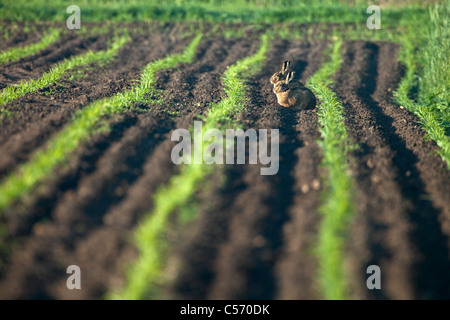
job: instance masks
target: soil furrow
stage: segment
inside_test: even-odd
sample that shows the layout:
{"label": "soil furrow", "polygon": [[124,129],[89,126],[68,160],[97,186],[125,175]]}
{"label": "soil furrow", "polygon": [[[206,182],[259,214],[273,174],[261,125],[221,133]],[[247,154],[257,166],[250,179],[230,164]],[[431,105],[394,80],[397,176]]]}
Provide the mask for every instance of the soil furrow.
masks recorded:
{"label": "soil furrow", "polygon": [[[316,284],[314,280],[317,268],[317,262],[312,253],[315,242],[315,237],[320,219],[317,213],[320,204],[319,197],[321,190],[320,172],[318,166],[321,160],[321,151],[316,141],[321,137],[318,128],[317,113],[311,109],[300,113],[296,129],[298,133],[298,138],[303,144],[295,151],[298,161],[295,165],[293,172],[295,178],[293,203],[289,210],[290,219],[283,227],[285,241],[281,258],[277,264],[276,269],[279,280],[279,289],[276,299],[308,299],[319,298]],[[306,81],[308,77],[314,74],[321,65],[324,51],[326,47],[326,42],[321,42],[311,48],[307,58],[308,64],[302,76],[302,81]]]}
{"label": "soil furrow", "polygon": [[208,199],[198,202],[198,217],[178,235],[182,240],[180,245],[174,249],[168,260],[168,274],[170,284],[164,293],[168,297],[172,299],[206,299],[209,293],[210,285],[213,281],[216,273],[214,262],[217,256],[219,246],[227,240],[232,209],[235,195],[231,190],[237,192],[245,190],[245,186],[239,178],[242,173],[238,166],[226,166],[214,170],[214,174],[206,178],[206,184],[196,196],[200,199]]}
{"label": "soil furrow", "polygon": [[[429,246],[431,240],[438,252],[435,257],[442,260],[443,255],[442,239],[438,236],[424,237],[423,228],[435,229],[426,234],[440,233],[432,219],[437,219],[437,212],[430,202],[421,198],[426,192],[416,166],[418,160],[417,155],[407,146],[403,136],[398,135],[399,130],[416,131],[415,141],[423,141],[424,136],[418,128],[414,117],[404,112],[395,120],[386,111],[398,107],[388,103],[389,93],[399,81],[401,74],[398,64],[387,63],[385,59],[397,58],[397,47],[392,44],[357,42],[347,44],[343,65],[337,76],[336,90],[344,105],[346,117],[346,126],[350,136],[360,147],[354,153],[356,160],[352,167],[357,184],[357,203],[359,215],[354,222],[352,237],[352,253],[350,270],[353,274],[353,286],[357,296],[364,298],[410,299],[427,297],[430,292],[439,295],[438,282],[424,283],[419,280],[426,272],[428,266],[422,256],[431,255],[425,251],[423,245]],[[366,268],[372,264],[380,266],[383,275],[382,282],[383,290],[369,291],[366,286]],[[446,261],[442,265],[433,260],[434,271],[438,277],[445,277]],[[382,55],[379,48],[383,48]],[[427,216],[426,222],[423,215]]]}
{"label": "soil furrow", "polygon": [[[153,110],[157,110],[163,113],[167,111],[181,113],[174,121],[173,128],[189,128],[197,115],[205,112],[210,102],[218,102],[222,91],[221,78],[227,66],[232,64],[249,51],[254,51],[256,42],[251,43],[242,40],[207,39],[200,46],[194,63],[181,66],[175,71],[164,71],[159,74],[158,87],[166,93],[165,103],[161,106],[153,106]],[[175,143],[170,141],[170,134],[166,134],[164,141],[159,144],[144,166],[142,176],[131,186],[127,195],[119,204],[108,211],[104,218],[106,224],[93,232],[90,236],[77,247],[76,260],[86,260],[85,256],[79,253],[81,248],[89,247],[93,250],[100,245],[104,234],[110,234],[121,246],[118,250],[129,257],[126,261],[132,261],[136,256],[136,252],[130,242],[130,232],[144,213],[148,212],[152,205],[152,196],[159,187],[167,183],[169,179],[178,169],[170,160],[171,149]],[[126,264],[122,264],[117,266],[108,282],[93,279],[92,284],[100,284],[110,289],[120,287],[123,283]],[[98,271],[102,270],[98,267],[105,264],[105,260],[112,257],[102,257],[89,264]],[[212,90],[205,90],[206,84],[210,85],[215,83],[218,85]]]}
{"label": "soil furrow", "polygon": [[[47,270],[40,263],[48,263],[44,259],[51,247],[61,248],[69,244],[58,241],[58,237],[63,237],[80,228],[86,229],[87,216],[81,222],[71,226],[63,225],[59,228],[53,229],[57,223],[53,222],[52,212],[59,199],[67,192],[74,189],[83,178],[95,171],[97,162],[110,145],[104,141],[111,141],[120,140],[127,129],[136,123],[135,119],[129,117],[124,119],[116,119],[116,125],[112,126],[111,131],[97,136],[87,143],[85,148],[74,152],[71,162],[66,166],[56,169],[53,177],[49,177],[45,185],[40,188],[21,202],[2,214],[1,223],[5,225],[7,233],[0,240],[1,247],[14,248],[11,255],[2,256],[0,293],[4,299],[41,297],[48,285],[48,280],[44,275],[59,272],[64,272],[59,265],[49,265]],[[44,274],[34,271],[32,267],[27,267],[27,263],[22,264],[23,260],[30,261],[31,266],[36,265],[41,266],[39,270],[45,270]],[[23,283],[28,280],[32,281],[33,285]],[[82,213],[74,215],[79,218]],[[45,298],[51,298],[46,293]]]}
{"label": "soil furrow", "polygon": [[[280,129],[280,162],[279,172],[274,176],[261,176],[258,165],[248,165],[243,168],[240,178],[246,187],[243,191],[236,195],[230,212],[231,218],[227,242],[220,246],[216,263],[217,274],[210,290],[210,297],[216,299],[270,299],[275,298],[279,288],[275,266],[284,246],[283,227],[292,220],[289,210],[295,195],[295,177],[292,170],[299,161],[295,150],[303,146],[305,141],[299,140],[298,130],[299,115],[277,105],[275,96],[272,91],[272,86],[268,80],[285,59],[291,60],[292,68],[296,73],[297,77],[301,78],[308,64],[307,55],[311,45],[294,42],[287,44],[278,42],[274,44],[274,50],[267,55],[265,71],[249,82],[250,106],[242,116],[248,128]],[[314,112],[314,109],[305,112]]]}
{"label": "soil furrow", "polygon": [[[0,20],[0,25],[6,26],[6,30],[8,30],[8,34],[7,39],[4,38],[2,33],[2,40],[0,43],[0,51],[5,51],[14,47],[24,47],[30,44],[38,42],[42,38],[43,34],[47,33],[50,28],[54,28],[61,27],[58,23],[41,21],[42,22],[33,22],[32,26],[29,25],[28,22],[16,21],[12,25],[10,21]],[[25,31],[26,27],[30,30]]]}
{"label": "soil furrow", "polygon": [[[43,242],[53,243],[52,237],[56,235],[51,233],[47,237],[37,234],[28,238],[26,236],[38,220],[44,221],[52,218],[52,212],[57,202],[65,193],[77,187],[82,178],[95,170],[97,162],[105,150],[109,149],[109,144],[122,137],[127,128],[136,123],[137,118],[130,114],[124,116],[115,116],[111,119],[112,129],[110,133],[100,135],[75,152],[68,167],[57,169],[47,185],[42,188],[37,199],[32,195],[21,204],[12,208],[2,216],[2,220],[6,219],[7,228],[9,237],[16,237],[17,243],[24,241],[29,244],[30,248],[14,253],[11,257],[11,264],[20,263],[20,257],[25,254],[34,259],[35,255],[42,256],[43,252],[52,254],[46,247],[50,245],[42,246]],[[103,95],[111,95],[123,90],[125,86],[132,87],[134,79],[138,79],[140,71],[150,61],[161,58],[171,52],[178,52],[183,49],[187,41],[179,41],[175,44],[161,34],[146,40],[139,36],[132,42],[136,46],[126,46],[119,54],[119,59],[114,61],[108,72],[96,79],[95,75],[98,71],[91,73],[92,78],[84,78],[82,90],[89,87],[89,80],[95,79],[99,93]],[[4,284],[10,297],[26,297],[39,296],[48,285],[39,287],[39,282],[27,292],[14,284],[16,278],[39,277],[31,268],[13,267],[9,269],[16,276],[10,276]],[[102,85],[102,81],[116,83],[116,89],[110,83],[105,89]],[[69,233],[54,232],[60,236],[69,237]],[[72,93],[66,92],[67,96],[61,95],[61,100],[67,99]],[[80,221],[81,228],[86,228],[86,221]],[[61,121],[67,122],[69,117],[62,118],[61,114]],[[152,46],[156,43],[160,44],[156,48]],[[65,242],[61,240],[61,244],[64,248]],[[34,243],[39,243],[42,245],[36,247]],[[79,212],[73,216],[80,216]],[[59,229],[65,229],[64,225]]]}
{"label": "soil furrow", "polygon": [[14,31],[14,33],[9,35],[7,39],[4,38],[2,33],[2,40],[0,43],[0,52],[4,52],[10,49],[15,48],[22,48],[26,46],[31,44],[36,43],[42,38],[42,34],[38,32],[28,32],[26,33],[21,30],[19,31]]}
{"label": "soil furrow", "polygon": [[394,160],[402,172],[399,183],[403,186],[403,193],[404,197],[411,199],[415,208],[409,217],[413,225],[411,240],[419,251],[418,260],[413,267],[416,280],[416,297],[422,299],[450,299],[450,258],[448,248],[449,233],[441,223],[445,223],[445,219],[450,217],[450,200],[448,196],[450,192],[450,173],[447,169],[445,164],[436,153],[438,147],[431,141],[426,141],[425,134],[418,124],[418,118],[391,102],[391,88],[398,84],[400,67],[398,61],[398,46],[384,43],[379,45],[378,73],[375,90],[372,96],[374,104],[378,104],[379,108],[387,118],[392,119],[392,126],[397,138],[391,140],[394,149],[398,150],[399,143],[406,148],[415,160],[412,164],[405,163],[408,155],[402,151]]}
{"label": "soil furrow", "polygon": [[[88,283],[80,295],[66,291],[64,274],[49,282],[50,275],[56,271],[55,267],[43,278],[47,280],[47,287],[28,294],[35,296],[42,294],[52,297],[92,298],[117,285],[114,281],[122,280],[124,266],[120,264],[112,268],[110,263],[122,254],[135,253],[128,242],[129,232],[137,222],[140,215],[149,209],[151,202],[151,195],[161,183],[166,183],[177,167],[170,162],[170,152],[173,145],[169,134],[159,133],[161,143],[155,147],[149,157],[145,157],[146,147],[158,141],[148,125],[149,120],[153,123],[153,127],[166,132],[171,129],[179,127],[189,127],[192,123],[192,119],[212,102],[220,99],[221,89],[205,91],[205,84],[219,83],[227,65],[234,63],[244,52],[253,51],[255,47],[242,40],[206,40],[200,46],[196,62],[191,65],[182,66],[180,71],[170,72],[162,72],[158,77],[158,87],[169,93],[166,104],[149,106],[153,109],[145,114],[137,115],[139,125],[132,124],[117,142],[106,141],[108,148],[96,162],[96,168],[88,175],[79,177],[72,187],[58,196],[59,201],[50,207],[52,222],[43,228],[41,223],[36,224],[33,229],[46,229],[28,239],[17,257],[25,255],[52,257],[56,250],[63,261],[77,261],[84,270],[88,270],[86,275]],[[11,272],[18,278],[34,277],[33,271],[25,268],[20,273],[15,266]],[[181,116],[174,122],[168,113],[180,112]],[[110,277],[98,277],[99,273],[109,273]],[[80,228],[71,230],[67,227],[75,224]],[[56,241],[60,244],[43,246],[42,242],[50,244]],[[106,246],[93,257],[93,251]],[[57,230],[69,230],[65,234]],[[126,113],[133,119],[132,113]],[[121,194],[117,197],[118,188]],[[26,293],[15,293],[20,296]],[[35,243],[41,243],[38,247]]]}
{"label": "soil furrow", "polygon": [[0,151],[4,156],[0,157],[0,179],[22,162],[28,160],[33,151],[44,144],[51,136],[65,125],[75,111],[85,106],[92,101],[116,94],[130,88],[139,77],[143,67],[150,62],[163,57],[168,52],[179,52],[186,43],[186,39],[175,43],[163,34],[152,34],[148,36],[136,36],[119,51],[117,57],[110,63],[102,67],[88,70],[82,78],[77,80],[67,80],[59,84],[53,85],[49,88],[56,91],[50,95],[45,95],[39,92],[28,94],[19,100],[19,105],[14,106],[11,110],[16,110],[21,116],[9,117],[3,121],[0,131]]}
{"label": "soil furrow", "polygon": [[110,35],[92,36],[85,38],[73,33],[61,35],[61,39],[51,44],[46,48],[32,55],[5,64],[0,66],[0,89],[10,86],[22,80],[36,79],[40,77],[58,63],[65,59],[69,59],[74,56],[82,54],[90,50],[97,51],[107,49],[106,40],[112,36]]}
{"label": "soil furrow", "polygon": [[[377,56],[376,44],[356,42],[346,45],[343,64],[337,76],[336,92],[341,99],[344,106],[346,127],[350,138],[361,147],[353,153],[356,161],[352,168],[356,181],[356,198],[359,215],[355,218],[353,232],[352,241],[355,252],[352,258],[359,263],[351,262],[359,267],[350,271],[356,276],[353,284],[356,294],[363,298],[381,298],[404,299],[412,298],[410,281],[413,252],[408,236],[411,227],[408,220],[407,203],[402,197],[401,188],[396,181],[398,170],[393,163],[394,154],[387,141],[389,137],[384,131],[383,124],[378,123],[375,115],[357,94],[364,92],[364,80],[371,82],[375,81],[377,69],[375,63]],[[370,291],[365,287],[366,269],[371,264],[379,265],[383,273],[382,284],[384,290]],[[369,96],[374,89],[370,87],[364,97]],[[365,245],[364,249],[360,247]]]}
{"label": "soil furrow", "polygon": [[[239,120],[244,123],[246,128],[280,129],[280,169],[276,176],[260,176],[260,165],[227,166],[225,187],[216,186],[205,194],[202,203],[211,202],[218,205],[202,209],[199,217],[193,225],[183,247],[179,264],[182,270],[175,279],[171,293],[174,297],[191,298],[229,298],[233,299],[246,298],[275,298],[278,290],[278,275],[274,268],[286,240],[283,236],[283,227],[290,218],[290,206],[295,195],[293,169],[299,162],[296,150],[303,146],[303,140],[298,140],[299,130],[305,129],[310,123],[299,123],[299,115],[277,106],[269,79],[272,73],[279,69],[283,60],[289,58],[292,62],[292,67],[303,81],[306,77],[306,71],[313,72],[318,69],[316,63],[320,58],[314,59],[311,52],[318,47],[315,45],[277,40],[273,42],[273,48],[268,54],[262,73],[248,81],[250,101],[245,111],[240,115]],[[308,110],[306,119],[310,120],[314,110]]]}

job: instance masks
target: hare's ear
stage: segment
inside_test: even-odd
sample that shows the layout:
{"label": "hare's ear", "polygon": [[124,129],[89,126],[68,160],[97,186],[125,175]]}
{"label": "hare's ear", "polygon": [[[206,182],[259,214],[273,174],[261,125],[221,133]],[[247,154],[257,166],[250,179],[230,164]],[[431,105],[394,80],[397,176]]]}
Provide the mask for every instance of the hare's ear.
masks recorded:
{"label": "hare's ear", "polygon": [[290,61],[284,61],[282,68],[282,73],[285,74],[290,64]]}
{"label": "hare's ear", "polygon": [[294,73],[293,71],[292,71],[288,73],[286,79],[286,84],[287,84],[293,79]]}

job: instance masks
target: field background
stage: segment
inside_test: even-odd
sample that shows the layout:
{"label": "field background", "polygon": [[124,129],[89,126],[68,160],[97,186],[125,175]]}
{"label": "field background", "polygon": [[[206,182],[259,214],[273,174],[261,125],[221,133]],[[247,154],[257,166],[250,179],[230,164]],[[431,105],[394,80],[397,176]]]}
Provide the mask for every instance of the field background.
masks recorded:
{"label": "field background", "polygon": [[[441,1],[179,1],[79,1],[75,3],[14,0],[0,2],[0,299],[450,299],[450,76],[450,1]],[[193,120],[203,120],[203,128],[280,129],[280,168],[275,176],[260,176],[261,165],[174,165],[171,160],[173,129],[193,130]],[[269,78],[289,59],[297,77],[316,94],[318,106],[297,112],[278,106]],[[81,290],[67,290],[67,266],[78,265],[82,270]],[[73,3],[81,8],[81,30],[68,30],[66,8]],[[377,264],[381,271],[381,290],[368,290],[366,268]],[[381,29],[367,29],[368,4],[378,4],[381,9]]]}

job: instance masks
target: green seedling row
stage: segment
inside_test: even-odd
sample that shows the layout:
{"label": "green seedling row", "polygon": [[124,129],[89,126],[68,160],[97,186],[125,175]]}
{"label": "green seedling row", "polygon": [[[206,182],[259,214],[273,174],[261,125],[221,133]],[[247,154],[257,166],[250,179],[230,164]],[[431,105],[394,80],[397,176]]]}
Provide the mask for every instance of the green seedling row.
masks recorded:
{"label": "green seedling row", "polygon": [[43,74],[43,76],[35,80],[23,81],[5,88],[0,92],[0,106],[2,106],[29,93],[33,92],[46,87],[60,80],[69,70],[73,70],[74,68],[98,62],[106,61],[112,58],[117,52],[130,38],[127,36],[116,37],[109,49],[107,50],[95,52],[89,51],[85,54],[73,57],[65,60],[51,69],[51,70]]}
{"label": "green seedling row", "polygon": [[57,41],[60,37],[60,31],[55,29],[50,32],[44,35],[38,42],[22,47],[15,47],[8,50],[0,53],[0,65],[9,62],[18,60],[29,55],[32,55],[45,48],[51,44]]}
{"label": "green seedling row", "polygon": [[[75,150],[82,142],[87,140],[95,131],[101,118],[109,114],[117,113],[122,111],[133,102],[141,100],[152,88],[155,82],[155,75],[157,71],[166,68],[173,68],[179,64],[191,61],[195,53],[195,50],[201,39],[201,35],[197,35],[192,41],[183,53],[171,55],[163,59],[153,62],[146,66],[141,76],[140,82],[136,87],[114,96],[96,101],[76,112],[73,119],[70,124],[61,131],[53,138],[49,140],[44,148],[36,152],[30,161],[19,166],[17,170],[9,175],[0,185],[0,212],[6,209],[15,201],[19,199],[35,187],[43,182],[52,172],[56,166],[68,160],[71,152]],[[119,43],[124,43],[124,39]]]}
{"label": "green seedling row", "polygon": [[343,108],[337,96],[329,87],[332,83],[332,78],[342,63],[341,51],[342,41],[340,37],[332,45],[328,61],[310,78],[307,84],[313,91],[320,102],[319,113],[319,119],[321,138],[319,142],[323,157],[321,165],[325,168],[327,173],[323,183],[325,187],[321,198],[322,203],[319,209],[322,216],[317,237],[316,251],[319,264],[318,279],[322,296],[326,299],[335,299],[339,300],[348,298],[348,286],[345,268],[345,254],[346,238],[348,231],[348,225],[355,212],[353,195],[354,191],[353,181],[349,174],[348,161],[348,151],[352,148],[347,136],[347,132],[344,123]]}
{"label": "green seedling row", "polygon": [[[435,142],[440,148],[438,152],[450,169],[450,139],[449,135],[450,117],[450,27],[449,23],[450,13],[450,6],[436,6],[430,10],[430,23],[427,30],[428,36],[418,43],[415,38],[406,36],[402,38],[400,60],[406,67],[405,75],[394,94],[394,99],[397,103],[416,115],[429,138]],[[412,94],[413,88],[418,88],[418,94]],[[417,49],[419,45],[421,49]]]}

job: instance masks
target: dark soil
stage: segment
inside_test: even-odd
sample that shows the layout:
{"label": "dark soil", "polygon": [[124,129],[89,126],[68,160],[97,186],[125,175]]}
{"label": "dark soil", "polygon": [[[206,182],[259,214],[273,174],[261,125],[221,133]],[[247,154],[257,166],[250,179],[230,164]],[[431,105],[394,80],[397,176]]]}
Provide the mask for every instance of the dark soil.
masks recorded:
{"label": "dark soil", "polygon": [[[174,144],[170,139],[170,130],[174,128],[189,127],[194,117],[206,110],[210,102],[219,102],[222,91],[221,78],[227,67],[249,52],[255,52],[258,42],[220,39],[206,40],[200,45],[195,63],[183,66],[174,71],[160,73],[157,87],[168,93],[167,104],[139,106],[145,111],[131,111],[118,118],[110,119],[113,129],[109,132],[99,136],[75,153],[68,168],[60,168],[43,192],[27,200],[26,204],[15,207],[6,215],[10,237],[20,249],[14,251],[5,272],[4,286],[9,287],[6,298],[97,298],[119,283],[125,263],[134,252],[128,240],[129,234],[140,218],[151,206],[151,195],[160,185],[164,184],[177,169],[170,159],[170,151]],[[85,274],[86,284],[82,291],[70,291],[65,289],[66,274],[60,265],[53,264],[51,268],[47,268],[48,260],[56,255],[63,261],[76,260],[83,269],[90,270]],[[27,267],[22,267],[24,255],[30,258],[38,266],[42,261],[45,272],[40,274]],[[33,288],[24,285],[23,279],[33,278]],[[159,46],[157,52],[170,52],[170,48]],[[105,236],[111,239],[106,242],[117,244],[106,248]],[[216,84],[214,90],[205,90],[206,85]],[[175,118],[168,112],[178,112],[179,116]],[[105,268],[108,264],[109,270],[105,276]],[[141,38],[137,42],[145,43]],[[129,258],[117,259],[121,256]],[[152,50],[147,44],[147,50]]]}
{"label": "dark soil", "polygon": [[[33,23],[27,26],[27,22],[17,21],[0,21],[0,25],[7,30],[8,35],[7,35],[6,39],[3,33],[2,36],[2,40],[0,43],[0,51],[4,51],[10,48],[15,47],[24,47],[30,44],[38,42],[43,34],[46,33],[49,28],[54,26],[57,24],[50,22],[45,22]],[[26,27],[28,27],[28,31],[24,32]]]}
{"label": "dark soil", "polygon": [[[449,206],[448,200],[450,175],[442,161],[433,152],[436,148],[435,144],[424,139],[424,133],[413,115],[391,102],[392,93],[403,74],[397,59],[398,47],[391,43],[354,42],[347,44],[343,65],[336,79],[336,91],[344,103],[346,124],[350,137],[361,146],[354,154],[353,170],[356,181],[358,212],[352,232],[352,272],[357,276],[354,282],[359,296],[369,298],[404,299],[424,299],[449,298],[449,281],[448,230],[443,229],[438,219],[448,219]],[[381,291],[370,291],[365,287],[366,269],[371,263],[380,266],[383,275]]]}
{"label": "dark soil", "polygon": [[[180,52],[186,44],[188,39],[176,42],[163,33],[144,36],[136,36],[119,50],[118,57],[111,62],[102,67],[94,66],[85,72],[84,76],[80,79],[71,81],[66,79],[41,91],[28,94],[6,106],[8,110],[19,113],[3,120],[0,130],[0,152],[7,156],[0,158],[0,178],[2,177],[19,163],[27,160],[35,149],[45,143],[53,133],[61,129],[71,117],[74,112],[95,100],[110,96],[131,87],[139,78],[142,68],[151,61],[162,57],[166,54]],[[97,45],[106,46],[106,35]]]}

